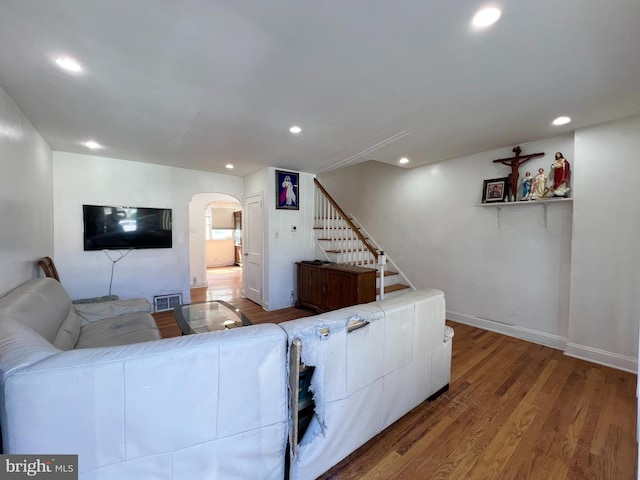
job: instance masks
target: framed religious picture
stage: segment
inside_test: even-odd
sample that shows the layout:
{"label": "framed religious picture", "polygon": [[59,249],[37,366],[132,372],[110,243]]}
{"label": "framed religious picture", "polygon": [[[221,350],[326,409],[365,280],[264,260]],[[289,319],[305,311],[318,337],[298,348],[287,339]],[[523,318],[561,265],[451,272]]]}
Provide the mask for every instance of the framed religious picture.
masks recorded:
{"label": "framed religious picture", "polygon": [[287,171],[275,170],[276,182],[276,209],[280,209],[299,210],[299,174],[297,173]]}
{"label": "framed religious picture", "polygon": [[482,203],[504,202],[509,193],[509,177],[503,177],[505,178],[500,178],[484,180],[482,198]]}

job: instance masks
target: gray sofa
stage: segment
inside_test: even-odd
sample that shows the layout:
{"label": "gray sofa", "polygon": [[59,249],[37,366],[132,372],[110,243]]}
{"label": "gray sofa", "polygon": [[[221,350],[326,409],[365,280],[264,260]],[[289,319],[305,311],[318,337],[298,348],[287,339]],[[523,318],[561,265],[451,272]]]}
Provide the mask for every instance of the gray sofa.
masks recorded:
{"label": "gray sofa", "polygon": [[[284,479],[286,464],[290,464],[290,479],[314,478],[430,396],[446,388],[450,379],[451,341],[444,324],[444,295],[436,290],[425,290],[388,300],[348,308],[281,324],[255,325],[224,331],[161,339],[146,302],[111,302],[101,305],[73,305],[61,285],[53,279],[32,279],[0,299],[0,416],[4,453],[37,454],[78,454],[80,479],[144,478],[163,479],[253,478]],[[298,377],[290,378],[300,361],[316,369],[311,381],[315,406],[312,423],[299,442],[288,434],[297,426]]]}

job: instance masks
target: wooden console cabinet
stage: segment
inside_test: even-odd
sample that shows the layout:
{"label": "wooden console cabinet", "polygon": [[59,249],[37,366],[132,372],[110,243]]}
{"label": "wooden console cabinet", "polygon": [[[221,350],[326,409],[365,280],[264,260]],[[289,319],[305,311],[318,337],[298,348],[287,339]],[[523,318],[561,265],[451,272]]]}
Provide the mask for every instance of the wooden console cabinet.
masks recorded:
{"label": "wooden console cabinet", "polygon": [[295,307],[305,307],[321,312],[334,310],[353,305],[375,301],[376,293],[376,269],[340,264],[318,264],[297,262],[297,289],[298,299]]}

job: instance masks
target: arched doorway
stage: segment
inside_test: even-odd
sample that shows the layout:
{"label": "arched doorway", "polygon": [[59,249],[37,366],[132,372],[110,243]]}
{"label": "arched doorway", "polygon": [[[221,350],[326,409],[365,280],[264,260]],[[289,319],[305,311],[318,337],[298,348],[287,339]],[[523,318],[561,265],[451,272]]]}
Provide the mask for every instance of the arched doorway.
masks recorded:
{"label": "arched doorway", "polygon": [[201,193],[194,196],[189,203],[189,241],[190,283],[192,291],[210,288],[211,272],[220,267],[233,267],[233,275],[242,282],[242,269],[236,265],[236,251],[242,240],[241,232],[238,232],[236,221],[237,213],[242,211],[242,205],[239,200],[229,194],[215,193]]}

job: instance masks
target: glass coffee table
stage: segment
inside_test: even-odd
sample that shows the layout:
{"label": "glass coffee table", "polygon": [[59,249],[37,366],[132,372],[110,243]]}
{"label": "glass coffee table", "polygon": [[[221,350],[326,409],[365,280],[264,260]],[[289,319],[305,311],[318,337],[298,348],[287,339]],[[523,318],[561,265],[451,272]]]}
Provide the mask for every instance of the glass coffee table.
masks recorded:
{"label": "glass coffee table", "polygon": [[229,329],[252,325],[252,323],[240,310],[225,302],[220,300],[209,301],[185,305],[182,305],[174,310],[174,315],[178,325],[183,335],[209,332]]}

